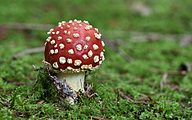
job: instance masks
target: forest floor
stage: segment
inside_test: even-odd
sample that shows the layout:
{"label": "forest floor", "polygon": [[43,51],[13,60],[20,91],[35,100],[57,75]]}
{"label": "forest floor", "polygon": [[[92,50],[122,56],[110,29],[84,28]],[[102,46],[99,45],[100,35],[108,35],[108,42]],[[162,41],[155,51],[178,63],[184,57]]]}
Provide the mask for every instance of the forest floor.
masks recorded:
{"label": "forest floor", "polygon": [[[35,0],[30,1],[22,0],[18,1],[10,0],[5,1],[1,1],[0,8],[0,99],[0,119],[91,119],[151,119],[191,119],[192,113],[192,74],[191,70],[192,62],[192,17],[190,11],[192,11],[192,1],[188,0],[179,1],[173,0],[136,0],[120,0],[116,1],[106,0],[89,1],[91,0],[77,1],[66,0],[62,1],[42,0],[41,1]],[[60,21],[68,21],[71,19],[86,20],[95,27],[102,33],[102,40],[106,42],[105,51],[105,60],[99,68],[89,74],[86,79],[86,83],[92,85],[95,93],[97,93],[97,97],[90,98],[80,93],[79,103],[74,105],[68,104],[65,100],[61,101],[52,89],[44,89],[42,84],[47,75],[44,69],[35,72],[34,66],[37,68],[43,67],[42,59],[44,60],[43,46],[48,35],[46,33],[51,28],[55,28]]]}

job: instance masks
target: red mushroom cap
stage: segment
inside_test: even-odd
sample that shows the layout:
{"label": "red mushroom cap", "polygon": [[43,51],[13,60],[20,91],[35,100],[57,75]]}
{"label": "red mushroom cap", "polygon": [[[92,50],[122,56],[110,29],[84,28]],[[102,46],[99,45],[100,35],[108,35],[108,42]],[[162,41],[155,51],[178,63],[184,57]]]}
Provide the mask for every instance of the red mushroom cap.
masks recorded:
{"label": "red mushroom cap", "polygon": [[46,40],[45,53],[44,51],[45,59],[43,62],[47,68],[48,67],[51,70],[57,72],[78,72],[88,70],[94,70],[96,67],[97,69],[104,59],[104,48],[103,50],[104,43],[101,39],[101,35],[102,34],[98,33],[98,29],[94,28],[86,21],[81,22],[81,21],[74,20],[74,21],[70,20],[69,22],[64,22],[66,21],[59,22],[58,26],[54,29],[50,29],[49,33],[48,31],[49,36]]}

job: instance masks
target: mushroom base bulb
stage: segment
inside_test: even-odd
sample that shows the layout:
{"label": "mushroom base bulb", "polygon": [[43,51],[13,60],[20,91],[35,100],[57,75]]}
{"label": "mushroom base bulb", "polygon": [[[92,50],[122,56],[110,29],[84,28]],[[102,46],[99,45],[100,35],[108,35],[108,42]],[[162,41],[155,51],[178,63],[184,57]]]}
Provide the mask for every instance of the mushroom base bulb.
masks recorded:
{"label": "mushroom base bulb", "polygon": [[63,81],[65,79],[67,83],[74,91],[79,92],[77,91],[81,90],[81,92],[85,92],[84,87],[85,72],[73,73],[65,73],[59,72],[61,73],[57,73],[57,76],[59,81]]}

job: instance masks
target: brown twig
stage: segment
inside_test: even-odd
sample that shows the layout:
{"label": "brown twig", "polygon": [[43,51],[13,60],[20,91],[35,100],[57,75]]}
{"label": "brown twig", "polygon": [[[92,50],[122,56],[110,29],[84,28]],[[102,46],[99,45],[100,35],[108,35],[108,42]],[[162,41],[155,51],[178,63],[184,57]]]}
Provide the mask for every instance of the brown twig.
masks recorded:
{"label": "brown twig", "polygon": [[4,102],[7,102],[6,99],[1,96],[0,97]]}
{"label": "brown twig", "polygon": [[98,96],[97,93],[92,93],[94,94],[88,95],[88,98],[90,98],[94,96]]}
{"label": "brown twig", "polygon": [[10,29],[14,29],[29,30],[47,30],[53,27],[53,25],[49,24],[43,24],[29,23],[7,23],[9,24],[5,24],[3,25]]}
{"label": "brown twig", "polygon": [[148,103],[147,102],[143,102],[137,101],[133,103],[135,104],[139,104],[148,105]]}
{"label": "brown twig", "polygon": [[10,106],[4,103],[0,102],[1,105],[2,103],[2,105],[7,107]]}
{"label": "brown twig", "polygon": [[39,120],[47,118],[49,116],[45,116],[38,119],[41,119]]}
{"label": "brown twig", "polygon": [[43,100],[39,102],[34,103],[37,104],[42,104],[46,101]]}
{"label": "brown twig", "polygon": [[111,120],[111,118],[104,119],[105,115],[104,113],[104,116],[102,118],[97,116],[90,116],[88,117],[92,119],[91,120],[93,119],[98,120]]}
{"label": "brown twig", "polygon": [[12,57],[13,59],[17,59],[18,57],[28,54],[30,54],[42,52],[44,51],[44,47],[37,47],[39,48],[35,48],[24,50],[24,51],[17,54]]}
{"label": "brown twig", "polygon": [[164,74],[165,73],[173,75],[186,75],[186,71],[182,70],[184,71],[165,71],[153,68],[150,70],[157,73],[161,73]]}
{"label": "brown twig", "polygon": [[[192,43],[191,37],[192,39],[192,34],[164,34],[160,33],[148,32],[130,32],[131,39],[133,43],[142,42],[152,41],[163,40],[161,39],[166,40],[171,40],[169,39],[177,41],[180,40],[180,44],[181,46],[185,46],[187,42],[188,45],[191,41]],[[122,32],[123,34],[123,31]]]}
{"label": "brown twig", "polygon": [[47,113],[47,116],[51,119],[53,118]]}
{"label": "brown twig", "polygon": [[34,69],[34,71],[39,71],[40,69],[44,69],[42,67],[38,68],[36,68],[33,64],[32,66]]}
{"label": "brown twig", "polygon": [[[120,90],[121,91],[118,91],[122,98],[130,101],[129,102],[128,104],[132,104],[130,103],[133,102],[133,104],[141,104],[146,105],[150,104],[145,101],[153,102],[158,105],[160,104],[158,103],[152,99],[152,98],[148,96],[149,99],[139,99],[139,101],[136,101],[130,98],[126,95]],[[113,90],[113,92],[117,94],[117,90]],[[142,102],[143,101],[145,102]],[[126,105],[127,105],[127,104],[126,103]]]}
{"label": "brown twig", "polygon": [[158,105],[160,104],[158,103],[150,97],[148,96],[149,99],[140,99],[138,100],[145,101],[153,102]]}
{"label": "brown twig", "polygon": [[1,96],[0,97],[3,102],[7,102],[6,103],[4,103],[0,102],[0,104],[2,104],[4,106],[8,107],[9,105],[9,101],[8,103],[6,99]]}
{"label": "brown twig", "polygon": [[39,107],[33,110],[31,111],[36,111],[41,109],[43,107]]}
{"label": "brown twig", "polygon": [[84,101],[80,94],[77,92],[76,93],[79,98],[81,98],[82,102]]}
{"label": "brown twig", "polygon": [[123,99],[129,100],[129,102],[132,102],[134,100],[132,99],[126,95],[125,95],[124,91],[123,93],[121,88],[119,91],[116,90],[116,89],[112,91],[117,94],[117,92],[119,92],[119,93]]}

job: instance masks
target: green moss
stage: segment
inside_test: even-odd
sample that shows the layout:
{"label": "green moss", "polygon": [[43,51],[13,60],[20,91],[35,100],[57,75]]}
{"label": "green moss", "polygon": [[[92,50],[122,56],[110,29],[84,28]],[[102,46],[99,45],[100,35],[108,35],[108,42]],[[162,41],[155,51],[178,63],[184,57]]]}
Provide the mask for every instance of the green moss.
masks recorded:
{"label": "green moss", "polygon": [[[17,23],[19,22],[24,23],[53,24],[55,28],[59,21],[72,19],[87,20],[95,27],[97,27],[105,39],[114,40],[118,47],[134,59],[134,62],[128,62],[121,55],[116,52],[106,44],[105,49],[105,60],[98,70],[92,72],[88,76],[86,82],[94,86],[93,90],[98,94],[98,97],[89,99],[82,94],[77,105],[72,106],[63,101],[64,105],[59,100],[53,85],[50,81],[45,70],[42,69],[37,72],[34,71],[32,65],[37,67],[42,67],[42,60],[44,59],[43,52],[35,54],[30,54],[22,56],[15,60],[11,59],[13,55],[26,49],[43,46],[47,36],[46,32],[49,30],[22,30],[14,29],[9,25],[7,30],[0,25],[0,94],[0,119],[39,119],[45,117],[44,119],[49,119],[48,115],[53,119],[90,119],[94,117],[117,119],[191,119],[191,108],[192,86],[191,82],[192,76],[191,71],[184,75],[169,74],[162,85],[164,73],[157,72],[156,69],[163,71],[177,71],[179,67],[182,63],[187,64],[192,64],[191,59],[191,54],[192,48],[190,43],[183,47],[180,43],[184,35],[190,35],[192,32],[192,17],[190,11],[192,11],[192,1],[188,0],[179,1],[173,0],[168,1],[166,0],[121,0],[117,1],[105,0],[89,1],[91,0],[77,1],[66,0],[64,1],[40,0],[27,1],[23,0],[17,1],[6,0],[8,1],[1,1],[0,8],[0,24]],[[144,16],[139,11],[135,11],[132,7],[133,3],[142,4],[150,10],[151,14]],[[155,33],[162,34],[157,40],[148,41],[149,33]],[[121,95],[113,91],[119,91],[134,100],[131,102],[126,99],[122,99]],[[152,97],[152,101],[149,100],[148,96]]]}
{"label": "green moss", "polygon": [[58,102],[59,100],[59,96],[58,96],[54,86],[53,81],[50,80],[47,70],[43,68],[41,68],[37,71],[39,72],[37,78],[36,84],[33,89],[34,91],[34,99],[35,99],[45,100],[46,102],[55,103],[53,102]]}

